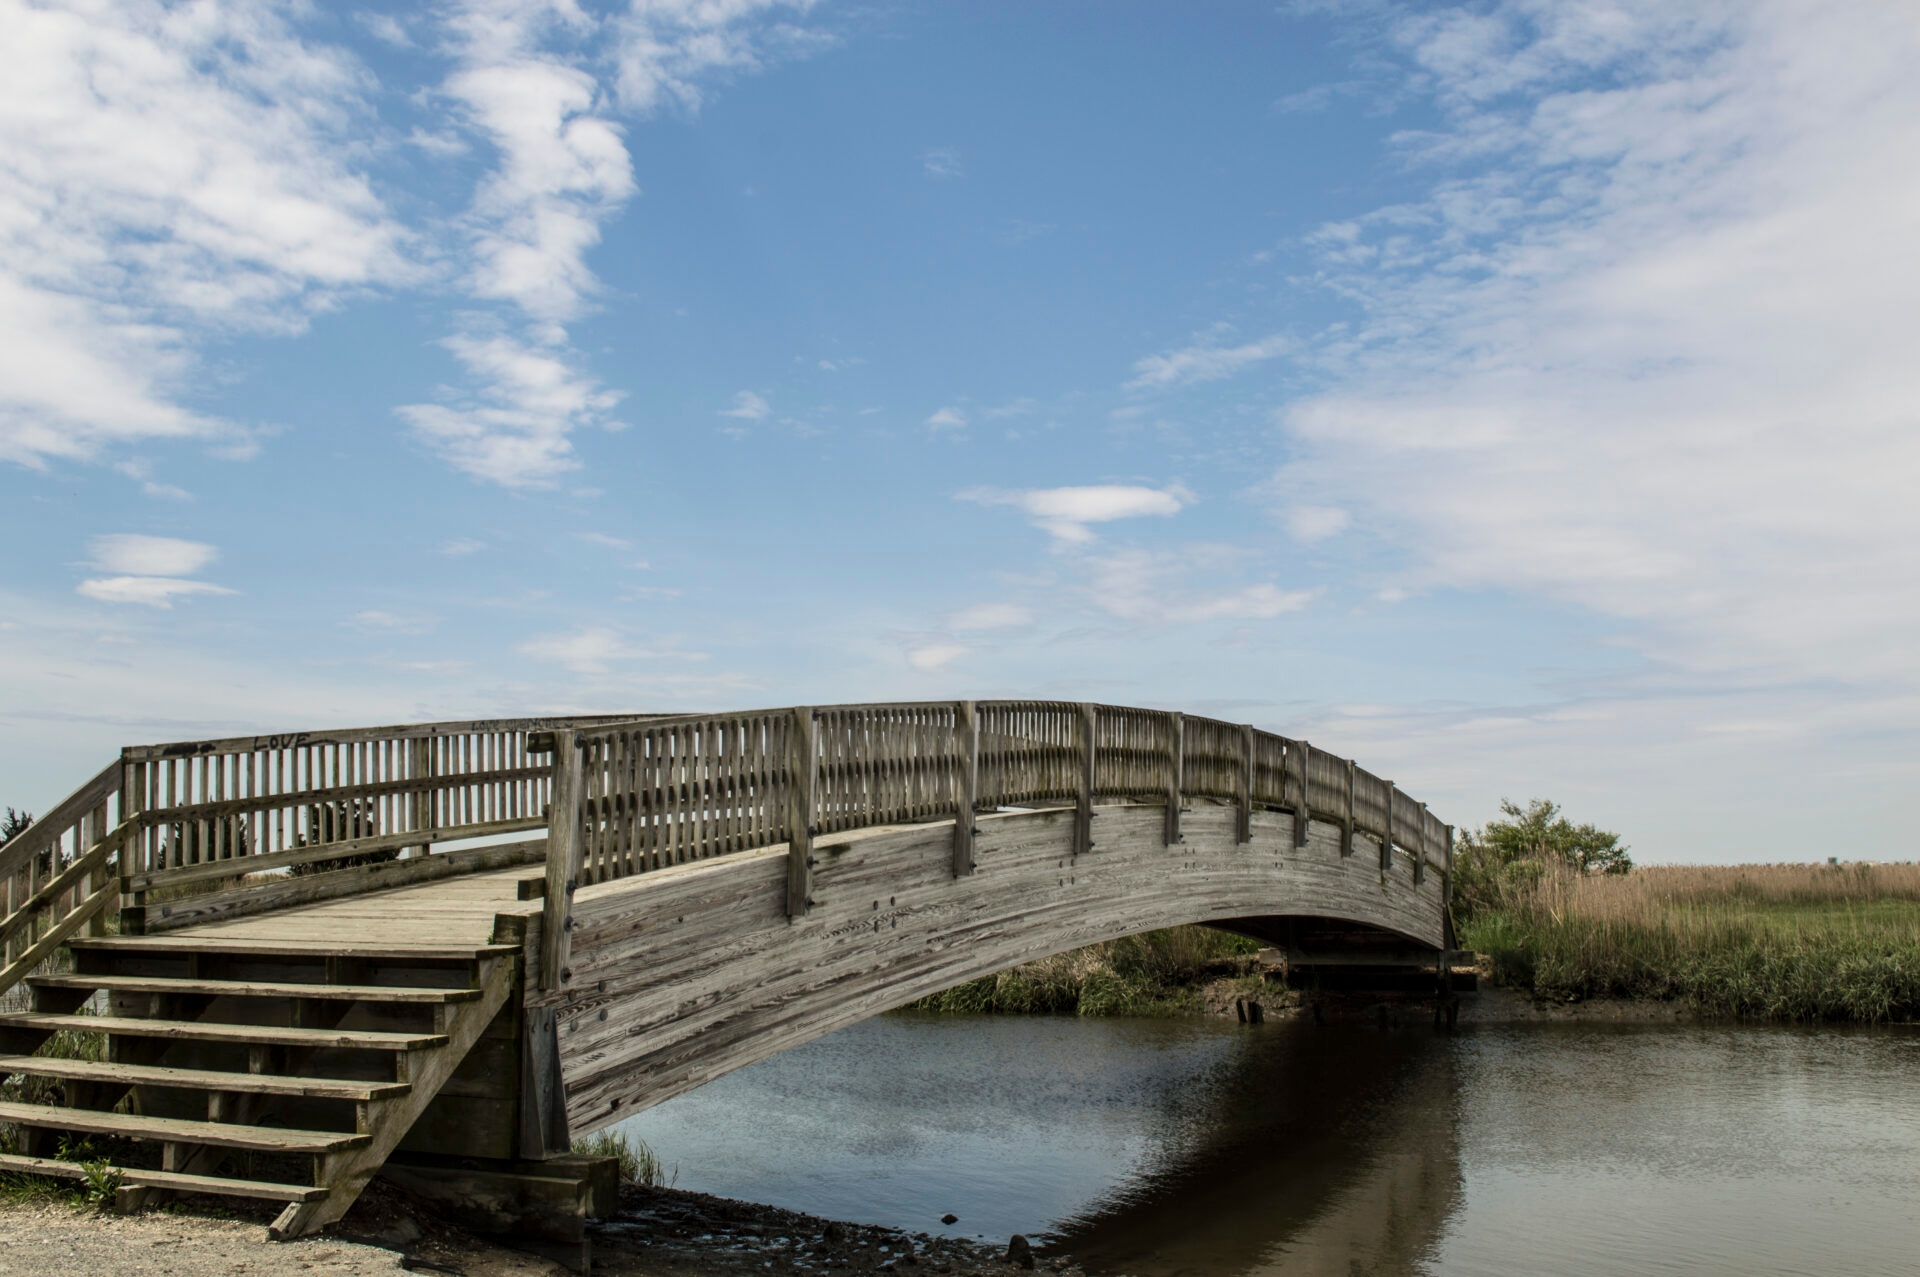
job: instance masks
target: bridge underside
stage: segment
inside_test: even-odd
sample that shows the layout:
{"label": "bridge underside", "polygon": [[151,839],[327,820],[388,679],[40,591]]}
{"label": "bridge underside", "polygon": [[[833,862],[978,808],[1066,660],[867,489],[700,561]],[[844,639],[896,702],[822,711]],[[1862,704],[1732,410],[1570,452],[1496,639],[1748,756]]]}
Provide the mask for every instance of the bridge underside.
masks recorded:
{"label": "bridge underside", "polygon": [[1235,808],[1196,803],[1181,821],[1182,842],[1166,846],[1164,809],[1155,805],[1096,806],[1091,850],[1075,857],[1073,811],[1005,812],[976,818],[975,873],[956,879],[951,870],[951,821],[827,836],[817,843],[811,908],[805,917],[786,916],[786,848],[768,848],[585,888],[575,897],[569,977],[552,1005],[569,1131],[575,1138],[753,1062],[939,990],[1054,953],[1174,924],[1213,923],[1278,944],[1329,921],[1378,934],[1395,948],[1433,953],[1444,947],[1443,875],[1397,852],[1384,870],[1376,843],[1361,837],[1344,856],[1342,827],[1315,821],[1298,847],[1291,813],[1255,811],[1249,841],[1237,841]]}

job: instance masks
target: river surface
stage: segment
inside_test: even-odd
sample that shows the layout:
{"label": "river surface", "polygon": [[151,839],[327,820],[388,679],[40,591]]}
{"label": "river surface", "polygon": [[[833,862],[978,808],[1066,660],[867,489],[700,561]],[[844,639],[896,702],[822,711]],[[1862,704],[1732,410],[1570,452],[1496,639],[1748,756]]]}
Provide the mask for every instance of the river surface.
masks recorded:
{"label": "river surface", "polygon": [[1582,1274],[1912,1274],[1920,1271],[1920,1030],[1542,1024],[1466,1027],[1455,1034],[1284,1023],[1249,1027],[1209,1020],[883,1016],[752,1066],[622,1123],[678,1170],[678,1186],[855,1221],[1002,1240],[1019,1231],[1101,1274]]}

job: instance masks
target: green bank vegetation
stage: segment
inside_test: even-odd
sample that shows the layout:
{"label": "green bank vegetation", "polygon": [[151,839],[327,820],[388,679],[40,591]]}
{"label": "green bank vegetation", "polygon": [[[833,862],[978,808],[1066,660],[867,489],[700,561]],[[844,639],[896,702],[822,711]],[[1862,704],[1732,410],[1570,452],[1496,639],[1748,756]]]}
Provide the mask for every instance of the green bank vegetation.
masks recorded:
{"label": "green bank vegetation", "polygon": [[670,1171],[664,1167],[654,1150],[641,1139],[613,1129],[604,1129],[572,1144],[571,1151],[585,1155],[613,1157],[617,1160],[621,1181],[647,1187],[671,1187],[677,1180],[677,1166]]}
{"label": "green bank vegetation", "polygon": [[952,1013],[1069,1014],[1092,1016],[1178,1016],[1203,1012],[1207,987],[1225,980],[1246,988],[1233,991],[1250,992],[1261,986],[1260,976],[1249,974],[1258,945],[1254,941],[1202,926],[1182,926],[1096,944],[1043,959],[966,983],[910,1004],[903,1010]]}
{"label": "green bank vegetation", "polygon": [[1793,1021],[1908,1022],[1920,1016],[1920,865],[1856,863],[1634,867],[1616,836],[1567,822],[1552,803],[1536,801],[1525,810],[1503,803],[1504,818],[1466,836],[1455,854],[1454,915],[1458,942],[1492,959],[1494,981],[1560,1003],[1612,997],[1680,1001],[1702,1015]]}

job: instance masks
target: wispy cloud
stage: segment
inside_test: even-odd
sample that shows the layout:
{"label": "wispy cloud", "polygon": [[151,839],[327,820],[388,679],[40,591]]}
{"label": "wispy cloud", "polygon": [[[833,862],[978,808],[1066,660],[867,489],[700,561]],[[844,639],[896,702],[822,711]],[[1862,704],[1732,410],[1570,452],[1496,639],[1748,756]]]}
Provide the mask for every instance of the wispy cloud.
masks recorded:
{"label": "wispy cloud", "polygon": [[1028,607],[1006,602],[982,602],[957,611],[947,618],[947,628],[958,632],[981,631],[1024,627],[1033,623],[1034,613]]}
{"label": "wispy cloud", "polygon": [[923,424],[935,433],[965,429],[968,422],[966,414],[959,408],[948,406],[938,410],[926,418]]}
{"label": "wispy cloud", "polygon": [[570,631],[538,635],[517,644],[514,650],[521,655],[540,662],[556,664],[576,674],[601,674],[618,664],[646,661],[696,662],[706,660],[705,654],[654,647],[639,643],[625,633],[610,626],[582,626]]}
{"label": "wispy cloud", "polygon": [[736,394],[732,406],[719,412],[720,416],[756,422],[764,420],[769,416],[771,410],[768,401],[760,395],[750,390],[742,390]]}
{"label": "wispy cloud", "polygon": [[1391,25],[1391,46],[1441,106],[1442,126],[1401,141],[1435,181],[1426,198],[1349,220],[1316,241],[1323,279],[1361,309],[1360,322],[1301,353],[1331,385],[1278,414],[1296,452],[1272,486],[1281,507],[1339,506],[1356,512],[1409,556],[1408,585],[1514,589],[1629,621],[1640,650],[1694,670],[1767,669],[1777,678],[1913,680],[1911,638],[1920,616],[1920,513],[1909,489],[1920,470],[1920,363],[1913,355],[1920,258],[1888,247],[1909,242],[1920,189],[1920,49],[1906,13],[1867,5],[1808,13],[1770,3],[1691,8],[1511,5],[1408,13]]}
{"label": "wispy cloud", "polygon": [[1276,358],[1288,352],[1292,344],[1284,336],[1276,334],[1259,340],[1234,346],[1226,346],[1210,340],[1140,359],[1134,365],[1135,376],[1123,385],[1129,391],[1160,390],[1183,384],[1225,379],[1255,364]]}
{"label": "wispy cloud", "polygon": [[209,544],[174,538],[134,534],[108,534],[92,538],[89,543],[92,566],[117,575],[83,580],[76,588],[77,593],[97,601],[169,609],[174,598],[196,595],[231,595],[234,589],[186,578],[210,565],[219,556],[216,548]]}
{"label": "wispy cloud", "polygon": [[921,159],[923,171],[928,177],[942,181],[955,180],[964,176],[964,168],[959,151],[952,147],[936,147],[923,152]]}
{"label": "wispy cloud", "polygon": [[911,648],[907,654],[908,662],[914,669],[925,672],[937,670],[966,655],[972,650],[963,645],[952,643],[933,643]]}
{"label": "wispy cloud", "polygon": [[1193,495],[1178,485],[1164,489],[1127,485],[1097,485],[1043,489],[1009,490],[986,488],[970,489],[957,494],[957,499],[988,505],[1012,506],[1025,512],[1036,526],[1063,543],[1082,544],[1094,538],[1089,525],[1139,517],[1170,517],[1194,501]]}

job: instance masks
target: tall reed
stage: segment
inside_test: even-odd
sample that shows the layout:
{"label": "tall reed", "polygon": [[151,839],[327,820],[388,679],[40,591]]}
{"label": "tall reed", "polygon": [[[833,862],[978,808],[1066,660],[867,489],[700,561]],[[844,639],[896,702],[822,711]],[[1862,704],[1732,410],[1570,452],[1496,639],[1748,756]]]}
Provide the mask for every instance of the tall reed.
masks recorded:
{"label": "tall reed", "polygon": [[1496,980],[1553,1000],[1617,997],[1680,1000],[1703,1014],[1782,1020],[1876,1022],[1920,1017],[1920,864],[1843,864],[1644,867],[1623,875],[1593,875],[1554,865],[1507,885],[1460,922],[1461,942],[1493,957]]}

